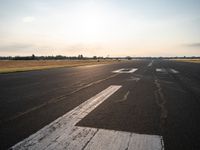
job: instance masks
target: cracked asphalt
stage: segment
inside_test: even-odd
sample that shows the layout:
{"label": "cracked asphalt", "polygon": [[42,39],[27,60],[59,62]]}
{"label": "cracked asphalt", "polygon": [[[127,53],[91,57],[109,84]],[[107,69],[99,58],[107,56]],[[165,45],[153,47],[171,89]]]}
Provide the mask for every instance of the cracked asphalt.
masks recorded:
{"label": "cracked asphalt", "polygon": [[[76,67],[72,68],[61,68],[37,71],[5,74],[0,74],[0,149],[6,149],[10,147],[39,130],[61,116],[72,110],[79,105],[105,89],[111,85],[121,85],[122,87],[114,94],[101,104],[78,123],[77,126],[130,132],[142,134],[159,135],[163,137],[164,145],[164,150],[200,150],[200,64],[179,62],[174,61],[162,60],[142,60],[124,61],[117,64],[112,64]],[[123,68],[127,71],[130,69],[138,69],[130,73],[118,73],[112,72]]]}

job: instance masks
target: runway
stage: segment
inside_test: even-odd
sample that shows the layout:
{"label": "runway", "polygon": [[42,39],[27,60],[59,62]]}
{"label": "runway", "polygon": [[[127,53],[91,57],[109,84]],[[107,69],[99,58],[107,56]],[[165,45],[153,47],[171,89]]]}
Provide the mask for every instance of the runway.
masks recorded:
{"label": "runway", "polygon": [[21,73],[0,74],[0,133],[1,149],[92,149],[130,149],[141,150],[145,149],[176,150],[200,149],[200,64],[154,59],[156,60],[141,60],[125,61],[115,64],[98,65],[69,68],[61,68],[38,71],[25,72]]}

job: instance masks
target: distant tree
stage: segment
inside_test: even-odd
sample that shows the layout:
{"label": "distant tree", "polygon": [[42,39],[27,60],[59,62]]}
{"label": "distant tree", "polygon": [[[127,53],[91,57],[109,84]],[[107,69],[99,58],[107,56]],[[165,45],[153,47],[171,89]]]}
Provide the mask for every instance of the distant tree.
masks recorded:
{"label": "distant tree", "polygon": [[97,56],[93,56],[93,59],[97,59]]}
{"label": "distant tree", "polygon": [[99,59],[105,59],[101,56],[99,57],[97,58]]}
{"label": "distant tree", "polygon": [[79,56],[78,54],[78,59],[83,59],[83,55],[81,53]]}
{"label": "distant tree", "polygon": [[33,54],[32,53],[31,59],[34,60],[35,59],[35,55]]}
{"label": "distant tree", "polygon": [[68,58],[65,56],[59,55],[55,55],[57,56],[53,59],[60,60],[62,60]]}
{"label": "distant tree", "polygon": [[129,56],[127,56],[126,59],[130,60],[133,59]]}

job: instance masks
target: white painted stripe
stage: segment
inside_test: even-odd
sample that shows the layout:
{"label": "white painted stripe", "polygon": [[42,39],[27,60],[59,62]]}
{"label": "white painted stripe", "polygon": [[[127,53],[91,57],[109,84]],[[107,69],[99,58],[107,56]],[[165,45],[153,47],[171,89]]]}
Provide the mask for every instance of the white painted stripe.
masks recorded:
{"label": "white painted stripe", "polygon": [[114,71],[111,72],[116,73],[132,73],[136,71],[138,69],[136,68],[131,68],[133,69],[126,68],[122,68]]}
{"label": "white painted stripe", "polygon": [[172,73],[177,74],[180,72],[174,69],[170,69],[171,74]]}
{"label": "white painted stripe", "polygon": [[141,78],[132,76],[133,77],[128,78],[127,81],[134,81],[138,82]]}
{"label": "white painted stripe", "polygon": [[156,68],[156,71],[159,72],[166,73],[167,72],[166,69],[162,68]]}
{"label": "white painted stripe", "polygon": [[148,65],[148,67],[151,67],[153,64],[153,59]]}
{"label": "white painted stripe", "polygon": [[61,117],[57,119],[34,134],[22,141],[10,148],[15,150],[20,149],[28,149],[35,150],[39,149],[42,150],[46,149],[51,150],[61,150],[65,149],[70,150],[80,150],[84,149],[107,150],[117,149],[122,150],[126,149],[143,150],[160,150],[164,147],[162,147],[163,140],[161,136],[153,135],[144,135],[126,132],[110,130],[98,129],[94,128],[82,127],[75,126],[76,124],[109,97],[118,90],[122,86],[115,85],[107,87],[108,88],[86,101],[69,112]]}
{"label": "white painted stripe", "polygon": [[165,150],[161,148],[163,147],[162,146],[161,142],[163,139],[159,137],[161,136],[152,135],[148,135],[138,134],[126,132],[109,130],[105,130],[101,129],[89,143],[85,149],[86,150]]}
{"label": "white painted stripe", "polygon": [[[74,129],[76,129],[75,124],[77,123],[89,113],[93,110],[104,101],[119,89],[122,86],[114,85],[113,86],[109,86],[109,87],[93,97],[83,103],[71,111],[59,118],[54,121],[37,132],[21,142],[15,145],[13,148],[14,149],[41,149],[45,148],[46,146],[50,144],[50,145],[54,143],[53,141],[59,137],[59,139],[63,137],[71,137],[68,135],[74,135],[71,133],[75,134]],[[65,134],[62,133],[64,132]]]}

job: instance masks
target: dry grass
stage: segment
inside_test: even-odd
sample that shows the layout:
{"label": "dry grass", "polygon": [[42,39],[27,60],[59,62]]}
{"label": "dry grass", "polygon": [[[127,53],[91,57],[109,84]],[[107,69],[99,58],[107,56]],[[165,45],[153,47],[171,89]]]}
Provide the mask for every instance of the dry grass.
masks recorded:
{"label": "dry grass", "polygon": [[110,60],[100,60],[99,62],[96,60],[60,60],[29,60],[25,61],[17,60],[10,60],[8,61],[0,61],[0,73],[1,73],[20,72],[25,71],[37,70],[46,69],[62,67],[74,67],[78,66],[91,65],[104,64],[117,62],[118,61]]}
{"label": "dry grass", "polygon": [[173,59],[176,61],[185,62],[196,63],[200,63],[200,59]]}

